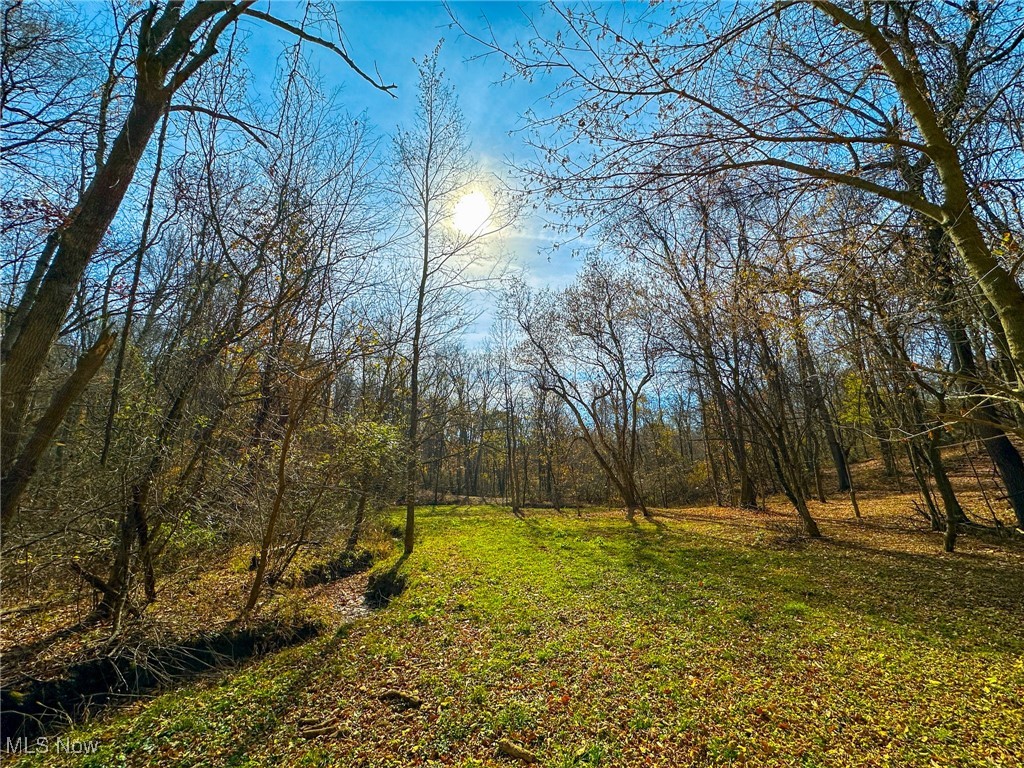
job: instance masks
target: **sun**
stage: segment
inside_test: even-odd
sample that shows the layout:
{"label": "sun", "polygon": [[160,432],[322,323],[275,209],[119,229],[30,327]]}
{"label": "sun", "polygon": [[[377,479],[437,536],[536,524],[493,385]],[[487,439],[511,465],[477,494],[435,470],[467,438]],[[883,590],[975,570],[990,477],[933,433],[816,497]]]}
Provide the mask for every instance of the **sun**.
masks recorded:
{"label": "sun", "polygon": [[473,191],[462,196],[455,205],[452,217],[452,221],[455,227],[464,234],[475,234],[480,232],[487,223],[492,213],[491,204],[485,195],[479,191]]}

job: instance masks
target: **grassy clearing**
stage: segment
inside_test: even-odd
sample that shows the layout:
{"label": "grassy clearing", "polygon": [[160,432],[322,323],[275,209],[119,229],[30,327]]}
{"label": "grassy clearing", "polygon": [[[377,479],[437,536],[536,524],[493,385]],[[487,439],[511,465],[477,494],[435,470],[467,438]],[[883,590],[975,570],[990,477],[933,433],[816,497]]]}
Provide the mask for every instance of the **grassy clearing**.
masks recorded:
{"label": "grassy clearing", "polygon": [[[864,500],[865,523],[853,522],[839,503],[818,510],[827,541],[811,542],[792,536],[788,517],[712,509],[666,511],[662,526],[628,524],[619,513],[530,513],[522,522],[498,507],[422,509],[420,548],[402,567],[409,588],[384,611],[223,677],[170,693],[66,736],[101,741],[100,753],[86,757],[39,755],[18,765],[147,766],[310,766],[509,765],[494,749],[500,737],[523,743],[550,766],[718,765],[843,766],[1020,765],[1024,749],[1024,553],[1018,548],[965,537],[961,553],[943,555],[934,534],[906,531],[907,499]],[[416,693],[424,707],[401,711],[376,698],[387,687]],[[304,739],[299,723],[332,715],[342,724],[336,734]]]}

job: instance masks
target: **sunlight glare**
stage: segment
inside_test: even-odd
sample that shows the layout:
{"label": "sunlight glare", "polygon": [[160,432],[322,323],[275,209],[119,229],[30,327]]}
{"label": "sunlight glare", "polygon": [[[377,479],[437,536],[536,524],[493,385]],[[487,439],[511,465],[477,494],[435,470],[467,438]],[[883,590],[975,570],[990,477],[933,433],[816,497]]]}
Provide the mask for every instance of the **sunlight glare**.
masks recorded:
{"label": "sunlight glare", "polygon": [[474,234],[480,232],[488,221],[491,214],[491,206],[486,196],[481,191],[473,191],[461,197],[455,205],[452,218],[454,226],[461,232],[465,234]]}

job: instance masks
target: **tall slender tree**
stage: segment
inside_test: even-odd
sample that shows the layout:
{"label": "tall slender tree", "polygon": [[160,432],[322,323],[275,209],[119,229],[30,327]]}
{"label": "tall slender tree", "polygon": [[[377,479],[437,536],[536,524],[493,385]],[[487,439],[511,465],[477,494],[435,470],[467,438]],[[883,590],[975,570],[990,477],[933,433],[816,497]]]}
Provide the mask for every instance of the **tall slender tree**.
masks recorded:
{"label": "tall slender tree", "polygon": [[[458,103],[457,93],[439,64],[442,41],[419,64],[419,85],[416,116],[410,129],[399,129],[394,139],[396,176],[394,185],[410,225],[408,244],[415,243],[415,306],[409,350],[408,454],[406,467],[404,552],[412,554],[415,538],[415,506],[421,442],[421,370],[425,349],[440,335],[447,333],[458,316],[468,289],[485,285],[495,274],[495,264],[482,259],[481,241],[509,225],[514,218],[514,200],[501,192],[496,179],[488,179],[472,158],[466,123]],[[456,221],[456,207],[467,199],[474,201],[471,215]]]}

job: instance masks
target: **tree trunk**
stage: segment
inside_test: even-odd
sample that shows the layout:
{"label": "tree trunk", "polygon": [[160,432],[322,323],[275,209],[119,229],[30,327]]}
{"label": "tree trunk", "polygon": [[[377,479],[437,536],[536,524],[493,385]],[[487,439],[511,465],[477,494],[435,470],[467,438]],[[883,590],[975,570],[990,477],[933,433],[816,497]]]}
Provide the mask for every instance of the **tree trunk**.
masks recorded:
{"label": "tree trunk", "polygon": [[358,541],[365,518],[365,512],[367,504],[368,494],[364,489],[360,494],[357,505],[352,529],[347,539],[345,547],[347,551],[353,551],[357,545]]}
{"label": "tree trunk", "polygon": [[[65,223],[52,232],[27,287],[6,328],[0,349],[0,377],[3,381],[3,393],[0,399],[0,473],[5,476],[15,461],[31,393],[93,256],[115,218],[157,124],[170,103],[176,88],[216,53],[215,44],[220,34],[245,11],[250,2],[235,4],[223,0],[198,4],[182,15],[180,3],[168,4],[157,19],[161,6],[154,2],[141,18],[135,60],[135,87],[130,107],[106,158],[99,156],[96,171]],[[185,66],[181,66],[195,46],[194,34],[216,15],[224,14],[207,32],[203,47]],[[172,71],[171,83],[164,82]]]}
{"label": "tree trunk", "polygon": [[251,615],[258,602],[263,586],[269,563],[270,553],[276,534],[288,485],[287,478],[287,464],[297,413],[294,418],[289,419],[281,443],[280,454],[277,465],[277,482],[272,508],[263,532],[257,566],[246,603],[241,612],[241,619],[246,619]]}
{"label": "tree trunk", "polygon": [[1014,512],[1018,526],[1024,528],[1024,460],[999,424],[1003,419],[981,381],[981,376],[966,325],[956,313],[956,289],[952,277],[952,266],[944,230],[932,224],[927,231],[927,242],[930,259],[928,270],[935,286],[934,300],[952,355],[952,369],[961,379],[961,385],[970,398],[978,417],[975,427],[1007,491],[1007,498]]}
{"label": "tree trunk", "polygon": [[[59,232],[55,252],[36,293],[25,293],[15,312],[15,319],[6,330],[7,341],[2,368],[4,391],[0,406],[0,440],[6,452],[15,450],[20,440],[28,400],[33,386],[48,358],[50,350],[88,264],[112,222],[132,180],[144,150],[170,98],[158,82],[154,83],[139,77],[132,107],[105,163],[99,168],[78,202],[67,224]],[[11,458],[4,456],[4,468],[10,466]]]}
{"label": "tree trunk", "polygon": [[1024,460],[1003,429],[997,426],[1002,419],[984,387],[979,380],[979,373],[971,345],[965,328],[948,315],[944,319],[943,326],[953,353],[954,371],[961,376],[963,389],[971,396],[979,419],[974,426],[1007,492],[1006,497],[1014,512],[1018,527],[1024,528]]}
{"label": "tree trunk", "polygon": [[739,494],[738,503],[741,508],[757,508],[757,496],[756,487],[750,474],[745,432],[741,414],[737,413],[731,408],[713,356],[709,348],[703,350],[713,400],[718,410],[724,433],[729,445],[739,478]]}
{"label": "tree trunk", "polygon": [[[979,227],[965,193],[957,211],[950,213],[945,224],[951,238],[988,301],[994,309],[1004,332],[1009,355],[1014,365],[1018,382],[1024,372],[1024,292],[1014,279],[992,254]],[[937,167],[942,171],[940,163],[936,162]]]}
{"label": "tree trunk", "polygon": [[[86,388],[101,366],[113,345],[117,334],[105,329],[94,344],[78,361],[74,370],[62,387],[55,393],[45,412],[36,425],[31,436],[16,459],[12,457],[10,470],[4,472],[1,485],[2,508],[0,519],[5,526],[13,519],[23,494],[36,471],[39,463],[70,408]],[[17,446],[7,446],[13,455]],[[6,391],[7,380],[3,384]]]}
{"label": "tree trunk", "polygon": [[925,446],[925,454],[938,490],[943,502],[947,520],[954,520],[958,522],[966,522],[967,518],[959,502],[945,469],[937,441],[937,436],[928,436]]}
{"label": "tree trunk", "polygon": [[796,346],[800,369],[804,379],[803,383],[813,412],[817,414],[820,422],[836,473],[839,492],[848,492],[851,485],[848,463],[846,453],[839,439],[836,427],[828,407],[818,372],[803,325],[803,316],[798,297],[791,295],[790,300],[796,326]]}
{"label": "tree trunk", "polygon": [[952,143],[934,106],[912,70],[902,62],[892,41],[869,20],[858,18],[828,0],[814,0],[813,4],[837,22],[861,37],[873,50],[915,122],[928,148],[928,155],[935,168],[944,193],[943,205],[916,205],[917,210],[942,226],[949,234],[968,268],[971,276],[995,311],[1005,336],[1008,353],[1015,366],[1018,378],[1024,373],[1024,291],[1014,278],[992,253],[979,226],[970,202],[970,189],[957,148]]}
{"label": "tree trunk", "polygon": [[809,537],[820,538],[821,534],[816,522],[810,512],[799,486],[799,477],[793,477],[788,454],[784,442],[780,441],[776,444],[769,444],[769,450],[777,476],[785,494],[796,510],[801,520],[804,531]]}
{"label": "tree trunk", "polygon": [[913,443],[907,443],[907,454],[911,471],[917,483],[925,503],[931,526],[933,531],[941,530],[941,519],[930,489],[927,478],[921,466],[922,462],[919,457],[919,452]]}
{"label": "tree trunk", "polygon": [[406,468],[406,518],[404,534],[404,554],[407,556],[413,553],[415,538],[415,507],[419,458],[419,370],[421,359],[421,349],[422,327],[430,265],[430,231],[428,223],[430,219],[429,203],[425,202],[423,214],[424,227],[422,249],[422,261],[411,354],[410,389],[410,405],[408,439],[408,452]]}

